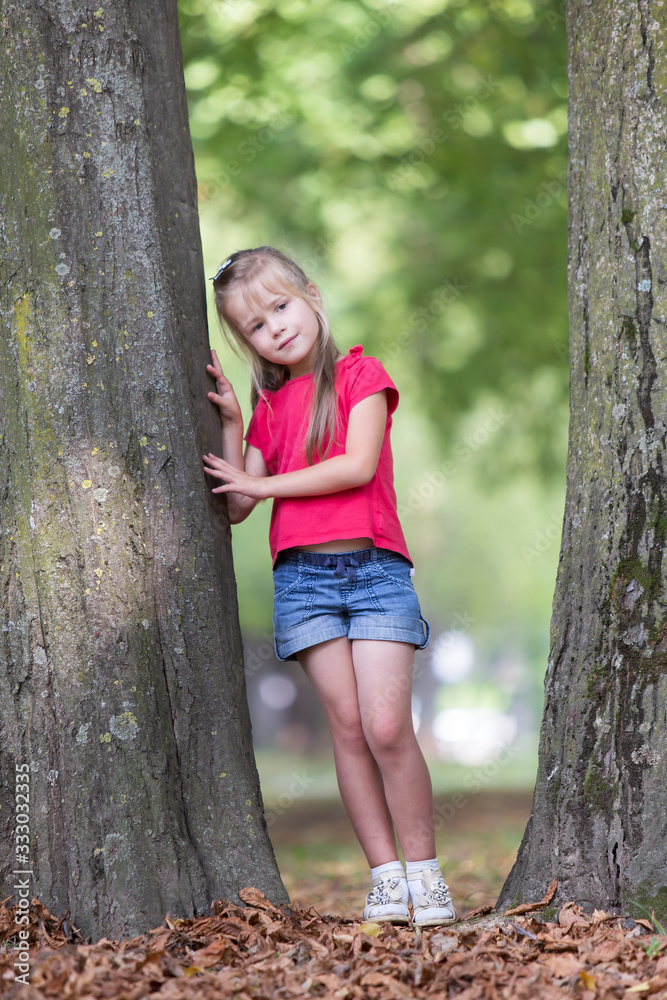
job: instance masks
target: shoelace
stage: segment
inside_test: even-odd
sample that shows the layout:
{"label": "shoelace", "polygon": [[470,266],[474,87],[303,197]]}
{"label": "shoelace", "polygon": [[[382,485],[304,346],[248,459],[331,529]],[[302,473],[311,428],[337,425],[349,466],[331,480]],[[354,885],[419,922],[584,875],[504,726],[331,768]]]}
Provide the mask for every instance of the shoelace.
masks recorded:
{"label": "shoelace", "polygon": [[383,879],[377,886],[374,886],[367,896],[367,904],[385,904],[396,901],[401,896],[399,888],[402,876],[393,876]]}

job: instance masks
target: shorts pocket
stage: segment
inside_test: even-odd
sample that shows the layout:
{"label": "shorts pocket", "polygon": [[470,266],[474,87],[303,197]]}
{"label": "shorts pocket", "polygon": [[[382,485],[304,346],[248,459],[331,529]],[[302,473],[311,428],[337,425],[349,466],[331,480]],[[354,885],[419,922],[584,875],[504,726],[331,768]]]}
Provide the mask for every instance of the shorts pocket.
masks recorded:
{"label": "shorts pocket", "polygon": [[303,572],[302,568],[286,561],[276,566],[273,572],[274,590],[274,604],[278,603],[288,597],[290,593],[298,587],[302,581],[303,576]]}
{"label": "shorts pocket", "polygon": [[410,565],[408,561],[400,558],[386,560],[378,560],[376,565],[379,573],[384,579],[392,584],[414,592],[414,587],[410,573]]}

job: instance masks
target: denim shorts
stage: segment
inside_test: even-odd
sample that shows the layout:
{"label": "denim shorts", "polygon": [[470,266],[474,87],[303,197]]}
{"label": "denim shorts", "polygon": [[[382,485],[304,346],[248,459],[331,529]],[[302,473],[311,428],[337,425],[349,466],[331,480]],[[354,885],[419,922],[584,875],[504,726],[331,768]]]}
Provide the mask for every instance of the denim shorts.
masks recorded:
{"label": "denim shorts", "polygon": [[425,648],[430,639],[430,624],[422,617],[419,601],[410,576],[410,562],[403,556],[386,548],[373,548],[330,554],[288,549],[279,553],[274,569],[274,647],[278,660],[296,660],[294,653],[326,640],[346,636],[350,639],[376,639],[412,643],[419,649]]}

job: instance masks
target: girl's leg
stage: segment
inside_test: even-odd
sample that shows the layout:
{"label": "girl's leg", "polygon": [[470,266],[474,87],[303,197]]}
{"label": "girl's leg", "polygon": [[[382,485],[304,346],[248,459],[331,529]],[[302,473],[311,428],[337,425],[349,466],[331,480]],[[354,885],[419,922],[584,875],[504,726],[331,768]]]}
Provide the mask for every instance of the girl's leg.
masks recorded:
{"label": "girl's leg", "polygon": [[374,867],[399,858],[380,771],[364,734],[360,713],[351,642],[346,636],[319,643],[295,654],[317,694],[326,716],[332,739],[337,778],[343,803],[370,866]]}
{"label": "girl's leg", "polygon": [[414,732],[411,707],[412,678],[415,648],[413,644],[393,641],[357,639],[351,641],[359,709],[366,740],[381,772],[386,800],[406,861],[436,858],[433,796],[430,774]]}

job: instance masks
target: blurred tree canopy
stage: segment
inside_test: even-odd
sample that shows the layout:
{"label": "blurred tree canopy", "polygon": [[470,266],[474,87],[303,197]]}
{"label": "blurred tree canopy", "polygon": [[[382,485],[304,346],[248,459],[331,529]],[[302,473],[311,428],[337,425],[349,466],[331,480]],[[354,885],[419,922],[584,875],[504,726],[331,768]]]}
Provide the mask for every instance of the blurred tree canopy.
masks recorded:
{"label": "blurred tree canopy", "polygon": [[217,227],[220,261],[240,246],[272,243],[292,255],[322,288],[340,348],[363,342],[366,353],[377,355],[429,416],[444,454],[452,450],[473,415],[501,405],[510,415],[482,461],[484,476],[500,482],[516,471],[538,470],[545,483],[563,475],[567,424],[568,352],[566,252],[567,166],[567,71],[563,4],[539,0],[179,0],[182,40],[202,213]]}

